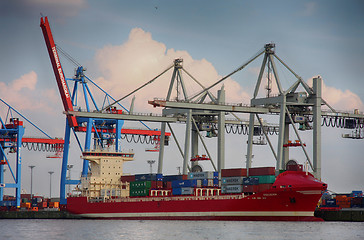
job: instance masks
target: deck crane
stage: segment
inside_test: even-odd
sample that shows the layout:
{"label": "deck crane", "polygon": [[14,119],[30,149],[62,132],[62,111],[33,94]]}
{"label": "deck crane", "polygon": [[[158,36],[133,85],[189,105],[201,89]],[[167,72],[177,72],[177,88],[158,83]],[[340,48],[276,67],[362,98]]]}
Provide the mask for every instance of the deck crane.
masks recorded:
{"label": "deck crane", "polygon": [[[20,207],[21,181],[22,148],[23,147],[28,150],[54,152],[63,150],[64,140],[59,138],[52,138],[14,108],[12,107],[1,98],[0,102],[8,107],[7,115],[5,119],[0,117],[0,194],[0,206],[11,206]],[[24,137],[24,125],[22,120],[17,117],[13,116],[13,112],[15,113],[42,133],[45,137],[41,138],[29,137]],[[9,202],[3,200],[4,188],[15,188],[15,201]],[[4,173],[5,165],[11,174],[11,183],[5,183],[4,178]],[[15,164],[10,164],[10,161],[6,155],[12,153],[16,154]]]}
{"label": "deck crane", "polygon": [[[72,130],[84,157],[91,151],[92,139],[92,134],[95,140],[93,145],[94,149],[99,148],[103,149],[111,143],[115,148],[116,153],[121,152],[120,145],[121,139],[130,136],[135,141],[154,143],[158,143],[161,138],[161,131],[151,129],[143,123],[147,130],[133,129],[122,129],[124,121],[120,119],[114,119],[110,120],[96,117],[77,117],[73,115],[67,114],[67,118],[65,130],[65,143],[63,153],[60,187],[60,204],[66,204],[66,184],[79,184],[81,180],[73,180],[67,179],[67,169],[69,150],[70,136]],[[75,76],[71,79],[67,79],[64,74],[58,53],[58,49],[55,44],[47,17],[42,17],[40,21],[40,26],[42,30],[56,80],[66,114],[75,110],[79,111],[83,110],[78,106],[77,97],[79,86],[83,92],[84,102],[87,112],[98,111],[103,108],[98,106],[87,83],[89,82],[92,84],[105,95],[104,105],[111,100],[116,101],[110,95],[84,74],[85,70],[82,66],[78,65]],[[128,113],[128,110],[120,104],[117,105],[125,110],[117,110],[116,107],[107,107],[106,112],[115,115],[123,115],[124,111]],[[89,164],[89,160],[84,158],[81,177],[85,178],[88,176]],[[82,147],[77,135],[80,131],[86,133],[84,147]],[[71,92],[66,80],[73,81],[73,89]],[[165,133],[163,140],[167,144],[170,133]]]}

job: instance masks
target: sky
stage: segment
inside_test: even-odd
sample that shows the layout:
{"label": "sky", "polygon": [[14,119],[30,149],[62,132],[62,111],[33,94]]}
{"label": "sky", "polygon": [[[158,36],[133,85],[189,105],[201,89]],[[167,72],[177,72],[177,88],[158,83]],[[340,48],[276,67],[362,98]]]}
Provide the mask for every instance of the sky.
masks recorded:
{"label": "sky", "polygon": [[[237,1],[171,1],[151,0],[147,1],[27,0],[2,0],[0,4],[0,97],[53,137],[64,137],[65,117],[40,25],[40,16],[48,16],[55,43],[87,69],[86,75],[113,96],[120,98],[156,76],[172,64],[174,59],[182,57],[184,68],[207,87],[242,65],[268,43],[276,44],[275,53],[307,82],[311,83],[313,77],[320,76],[324,81],[323,98],[336,109],[353,112],[355,108],[364,111],[364,64],[362,43],[364,39],[364,3],[360,1]],[[362,140],[342,139],[340,135],[351,131],[324,127],[322,135],[322,178],[333,192],[350,192],[354,190],[364,190],[364,168]],[[33,193],[49,196],[49,171],[54,171],[52,178],[52,195],[59,196],[59,186],[61,159],[46,158],[47,153],[30,151],[23,149],[22,188],[26,192],[30,192],[30,165],[36,166],[33,170]],[[250,65],[224,82],[227,102],[249,104],[254,89],[262,59],[262,56]],[[161,109],[155,109],[146,102],[156,97],[165,98],[171,74],[171,70],[145,89],[136,94],[135,112],[159,113]],[[245,167],[246,136],[229,134],[227,138],[226,167]],[[124,165],[127,173],[141,173],[149,171],[148,159],[158,159],[157,153],[145,153],[145,149],[152,146],[125,143],[123,147],[134,149],[136,156],[135,161]],[[167,174],[176,174],[178,166],[182,164],[180,157],[175,155],[177,145],[172,142],[166,150],[164,169]],[[272,154],[267,146],[254,146],[253,166],[275,165]],[[68,162],[73,165],[70,177],[77,178],[80,174],[82,163],[79,149],[75,140],[71,139],[71,156]],[[283,88],[287,88],[296,80],[280,64],[278,67]],[[66,77],[72,78],[76,66],[61,54],[61,61]],[[42,136],[31,125],[25,122],[26,136]],[[196,93],[200,89],[185,77],[189,95]],[[305,132],[302,136],[312,154],[312,136]],[[304,162],[305,156],[294,149],[291,156],[299,162]],[[184,126],[180,125],[175,130],[183,144]],[[212,154],[216,154],[216,139],[209,143]],[[0,118],[5,119],[7,108],[0,105]],[[92,92],[101,105],[103,96],[96,91]],[[125,127],[144,127],[137,123],[125,123]],[[130,106],[131,97],[121,101],[126,107]],[[275,117],[262,117],[269,121],[278,122]],[[210,165],[204,164],[204,170],[212,170]],[[153,128],[160,128],[158,124],[147,124]],[[231,149],[227,147],[237,143],[239,147]],[[219,85],[211,91],[216,94]],[[9,180],[9,170],[4,177]],[[246,120],[248,115],[241,115]]]}

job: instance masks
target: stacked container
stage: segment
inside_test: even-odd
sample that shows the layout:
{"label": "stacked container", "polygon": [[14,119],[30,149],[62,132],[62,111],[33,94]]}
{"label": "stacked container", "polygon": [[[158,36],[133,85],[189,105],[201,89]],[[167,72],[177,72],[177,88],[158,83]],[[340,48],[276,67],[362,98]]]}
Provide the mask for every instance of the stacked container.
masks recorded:
{"label": "stacked container", "polygon": [[257,167],[255,168],[250,168],[249,171],[249,176],[253,177],[254,178],[258,178],[259,180],[259,184],[257,187],[256,192],[261,192],[270,189],[272,185],[275,181],[275,168],[273,167]]}
{"label": "stacked container", "polygon": [[130,183],[130,196],[133,197],[149,196],[151,188],[152,189],[163,189],[163,175],[161,174],[136,174],[134,177],[135,181],[131,182]]}
{"label": "stacked container", "polygon": [[249,168],[249,177],[247,177],[247,169],[242,168],[226,169],[221,170],[221,191],[223,194],[244,193],[255,193],[263,191],[270,189],[275,180],[275,167],[258,167],[256,168]]}
{"label": "stacked container", "polygon": [[243,168],[235,168],[233,169],[222,169],[221,172],[221,193],[223,194],[227,194],[242,193],[243,191],[243,185],[244,179],[247,175],[247,170]]}
{"label": "stacked container", "polygon": [[190,172],[188,175],[188,179],[198,180],[197,183],[197,187],[218,187],[219,185],[219,173],[217,172],[207,171],[205,172]]}

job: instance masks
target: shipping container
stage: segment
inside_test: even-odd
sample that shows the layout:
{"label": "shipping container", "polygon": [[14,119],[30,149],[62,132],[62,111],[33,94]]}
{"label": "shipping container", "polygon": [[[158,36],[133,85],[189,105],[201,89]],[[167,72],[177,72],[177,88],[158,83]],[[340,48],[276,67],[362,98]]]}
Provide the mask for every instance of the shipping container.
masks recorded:
{"label": "shipping container", "polygon": [[216,172],[192,172],[188,173],[188,179],[200,179],[198,180],[207,179],[213,179],[214,177],[214,173]]}
{"label": "shipping container", "polygon": [[363,192],[361,191],[352,191],[352,194],[351,192],[350,197],[362,197],[363,196]]}
{"label": "shipping container", "polygon": [[163,181],[166,182],[171,182],[177,180],[187,180],[187,175],[165,175],[167,176],[163,176]]}
{"label": "shipping container", "polygon": [[221,169],[221,177],[230,177],[241,176],[245,176],[246,178],[247,174],[247,169],[243,168],[235,168],[231,169]]}
{"label": "shipping container", "polygon": [[172,194],[175,195],[192,195],[194,191],[195,190],[191,187],[176,187],[178,188],[173,188],[172,190]]}
{"label": "shipping container", "polygon": [[143,196],[147,196],[149,195],[149,191],[151,190],[147,189],[131,189],[130,192],[130,196],[133,197]]}
{"label": "shipping container", "polygon": [[249,176],[256,176],[271,175],[275,175],[275,168],[273,167],[257,167],[253,168],[249,168]]}
{"label": "shipping container", "polygon": [[59,202],[49,202],[49,208],[59,208]]}
{"label": "shipping container", "polygon": [[225,177],[221,178],[221,181],[222,185],[242,185],[243,183],[243,181],[244,177]]}
{"label": "shipping container", "polygon": [[31,197],[31,194],[21,194],[20,198],[23,199],[29,199],[30,201]]}
{"label": "shipping container", "polygon": [[29,202],[24,202],[26,203],[21,203],[20,206],[22,208],[30,209],[31,207],[31,203]]}
{"label": "shipping container", "polygon": [[163,187],[163,181],[151,181],[151,189],[162,189]]}
{"label": "shipping container", "polygon": [[271,188],[273,184],[260,184],[258,185],[257,186],[257,192],[260,192],[265,191]]}
{"label": "shipping container", "polygon": [[130,190],[139,189],[150,189],[151,187],[151,181],[133,181],[135,182],[130,182]]}
{"label": "shipping container", "polygon": [[237,193],[242,193],[243,191],[243,186],[241,185],[223,185],[221,188],[221,192],[222,194]]}
{"label": "shipping container", "polygon": [[325,199],[323,202],[324,205],[329,206],[336,206],[337,204],[336,203],[336,199]]}
{"label": "shipping container", "polygon": [[362,197],[353,197],[351,200],[351,205],[349,205],[353,208],[361,208],[362,202]]}
{"label": "shipping container", "polygon": [[38,203],[38,209],[48,208],[46,207],[48,207],[48,203],[45,201],[43,202]]}
{"label": "shipping container", "polygon": [[260,185],[243,185],[243,193],[254,193],[258,192],[258,186]]}
{"label": "shipping container", "polygon": [[220,182],[219,179],[214,178],[213,181],[213,187],[219,187],[220,186]]}
{"label": "shipping container", "polygon": [[247,178],[243,178],[243,185],[258,185],[260,183],[259,178],[255,177],[245,177]]}
{"label": "shipping container", "polygon": [[163,176],[162,174],[158,174],[155,173],[151,174],[136,174],[135,177],[135,181],[163,181]]}
{"label": "shipping container", "polygon": [[214,185],[214,180],[216,179],[205,179],[201,180],[202,182],[202,187],[213,187]]}
{"label": "shipping container", "polygon": [[172,181],[172,188],[190,187],[197,187],[197,180],[195,179],[190,179],[186,180],[178,180]]}
{"label": "shipping container", "polygon": [[123,182],[134,182],[135,180],[135,175],[124,175],[120,177],[120,181]]}
{"label": "shipping container", "polygon": [[170,181],[166,182],[163,182],[163,188],[166,189],[172,189],[172,182]]}
{"label": "shipping container", "polygon": [[259,184],[261,184],[274,183],[275,181],[275,176],[273,175],[263,175],[261,176],[252,176],[252,178],[258,178],[259,180]]}

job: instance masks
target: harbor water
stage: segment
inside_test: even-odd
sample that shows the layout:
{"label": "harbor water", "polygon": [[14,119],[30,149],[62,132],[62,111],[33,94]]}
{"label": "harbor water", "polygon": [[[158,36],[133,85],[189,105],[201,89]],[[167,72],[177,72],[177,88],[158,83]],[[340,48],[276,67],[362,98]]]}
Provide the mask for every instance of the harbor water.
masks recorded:
{"label": "harbor water", "polygon": [[41,240],[46,239],[59,240],[82,239],[92,240],[137,239],[148,240],[171,239],[175,240],[184,239],[194,240],[205,239],[271,239],[269,240],[293,239],[297,240],[304,239],[331,239],[364,239],[364,222],[242,222],[220,221],[135,221],[113,220],[76,220],[62,219],[58,220],[36,219],[4,219],[0,221],[0,239],[12,240],[25,239],[34,239]]}

